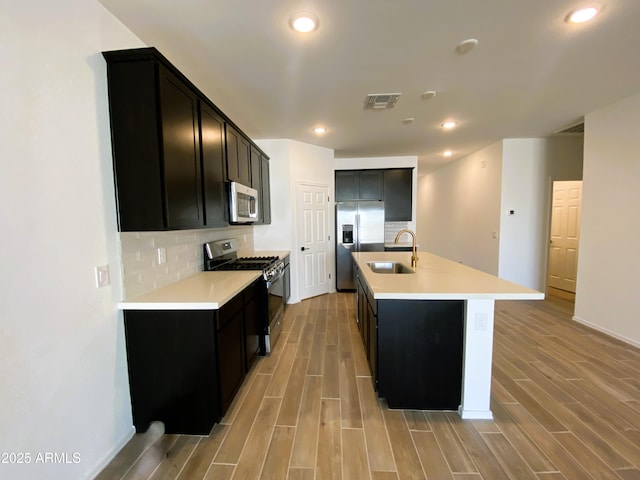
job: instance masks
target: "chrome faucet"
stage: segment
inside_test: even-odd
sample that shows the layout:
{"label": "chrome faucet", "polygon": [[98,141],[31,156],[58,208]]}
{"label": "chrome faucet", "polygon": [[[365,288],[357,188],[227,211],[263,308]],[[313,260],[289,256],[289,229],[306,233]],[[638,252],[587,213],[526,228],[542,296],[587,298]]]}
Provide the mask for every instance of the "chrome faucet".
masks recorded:
{"label": "chrome faucet", "polygon": [[400,236],[404,233],[409,233],[412,237],[412,249],[411,264],[411,268],[415,269],[417,267],[417,263],[419,259],[417,255],[416,242],[416,235],[412,230],[408,229],[401,229],[397,234],[394,241],[394,244],[398,244]]}

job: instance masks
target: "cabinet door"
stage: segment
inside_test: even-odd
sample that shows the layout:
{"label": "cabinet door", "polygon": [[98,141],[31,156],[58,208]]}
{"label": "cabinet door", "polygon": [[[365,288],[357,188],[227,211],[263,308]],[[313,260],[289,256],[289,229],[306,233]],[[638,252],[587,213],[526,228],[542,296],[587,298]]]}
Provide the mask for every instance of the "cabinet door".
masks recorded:
{"label": "cabinet door", "polygon": [[124,320],[133,421],[137,432],[145,432],[152,421],[164,421],[165,433],[178,434],[207,435],[213,425],[221,416],[218,397],[218,384],[215,349],[214,311],[176,311],[172,310],[154,311],[133,310],[124,312]]}
{"label": "cabinet door", "polygon": [[261,154],[259,150],[253,146],[250,146],[250,161],[251,179],[250,186],[260,192],[261,186]]}
{"label": "cabinet door", "polygon": [[367,343],[365,339],[365,327],[367,320],[367,305],[366,290],[358,276],[356,285],[357,291],[357,319],[358,327],[365,349],[365,354],[368,354],[367,347]]}
{"label": "cabinet door", "polygon": [[210,227],[223,227],[228,226],[228,211],[226,190],[224,181],[226,160],[224,134],[224,119],[205,103],[200,102],[200,125],[204,206],[205,226]]}
{"label": "cabinet door", "polygon": [[380,170],[362,170],[358,172],[358,178],[359,200],[383,200],[383,172]]}
{"label": "cabinet door", "polygon": [[335,171],[335,201],[343,201],[358,200],[358,178],[357,171],[347,170],[349,171]]}
{"label": "cabinet door", "polygon": [[235,181],[247,186],[251,186],[250,154],[249,152],[250,146],[249,141],[239,132],[227,122],[226,127],[227,157],[227,179],[230,181]]}
{"label": "cabinet door", "polygon": [[284,291],[284,296],[285,308],[289,301],[291,293],[290,276],[290,270],[289,257],[287,256],[285,260],[285,267],[283,275]]}
{"label": "cabinet door", "polygon": [[258,220],[255,224],[264,224],[264,206],[262,196],[262,175],[261,171],[262,167],[261,160],[261,154],[259,150],[252,145],[250,148],[250,161],[251,181],[250,186],[258,191]]}
{"label": "cabinet door", "polygon": [[163,67],[159,68],[160,104],[163,154],[166,215],[167,228],[194,228],[204,226],[204,221],[201,185],[201,171],[199,139],[198,100],[197,95],[179,79]]}
{"label": "cabinet door", "polygon": [[219,317],[218,321],[219,329],[217,333],[218,361],[220,384],[220,392],[221,414],[225,414],[244,378],[244,346],[242,297],[240,293],[239,295],[221,308],[218,312]]}
{"label": "cabinet door", "polygon": [[262,204],[261,208],[262,224],[271,224],[271,215],[270,192],[270,183],[269,158],[264,155],[261,155],[261,194]]}
{"label": "cabinet door", "polygon": [[375,390],[377,387],[377,318],[371,302],[367,302],[367,316],[368,338],[368,359],[372,374],[372,378]]}
{"label": "cabinet door", "polygon": [[385,221],[412,221],[412,181],[413,169],[391,169],[384,171],[384,192],[385,214]]}
{"label": "cabinet door", "polygon": [[244,321],[245,343],[245,371],[248,372],[258,355],[260,348],[260,336],[262,332],[262,327],[265,323],[264,314],[267,308],[266,303],[266,294],[263,290],[265,286],[262,279],[258,279],[243,291],[244,305]]}

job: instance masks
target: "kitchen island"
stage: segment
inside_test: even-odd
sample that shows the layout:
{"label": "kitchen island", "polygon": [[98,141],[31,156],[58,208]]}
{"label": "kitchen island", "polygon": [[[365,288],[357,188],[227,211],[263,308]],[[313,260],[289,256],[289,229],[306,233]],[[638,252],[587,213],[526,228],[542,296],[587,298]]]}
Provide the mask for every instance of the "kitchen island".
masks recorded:
{"label": "kitchen island", "polygon": [[[404,252],[353,252],[358,298],[358,321],[378,395],[386,397],[391,408],[449,409],[452,404],[451,388],[457,389],[454,397],[460,416],[465,419],[491,419],[490,402],[494,315],[494,300],[543,299],[545,294],[426,252],[418,252],[419,260],[415,271],[410,269],[411,254]],[[406,273],[378,273],[394,268]]]}

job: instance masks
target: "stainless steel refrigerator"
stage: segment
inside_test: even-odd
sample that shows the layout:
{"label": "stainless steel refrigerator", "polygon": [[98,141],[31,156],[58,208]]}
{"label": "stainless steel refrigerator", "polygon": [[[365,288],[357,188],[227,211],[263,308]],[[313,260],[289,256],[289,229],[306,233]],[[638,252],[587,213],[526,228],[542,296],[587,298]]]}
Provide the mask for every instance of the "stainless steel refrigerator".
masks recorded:
{"label": "stainless steel refrigerator", "polygon": [[356,201],[352,202],[337,202],[336,208],[336,290],[355,290],[353,269],[352,252],[384,251],[384,203],[380,201]]}

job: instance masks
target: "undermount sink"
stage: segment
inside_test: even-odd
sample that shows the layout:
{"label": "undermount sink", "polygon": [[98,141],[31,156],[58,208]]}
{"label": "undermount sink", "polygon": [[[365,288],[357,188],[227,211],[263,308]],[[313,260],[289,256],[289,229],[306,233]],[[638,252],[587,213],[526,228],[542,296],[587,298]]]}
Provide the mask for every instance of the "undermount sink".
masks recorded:
{"label": "undermount sink", "polygon": [[369,262],[367,263],[369,267],[374,273],[387,274],[403,274],[416,273],[411,268],[399,262],[381,261],[376,262]]}

